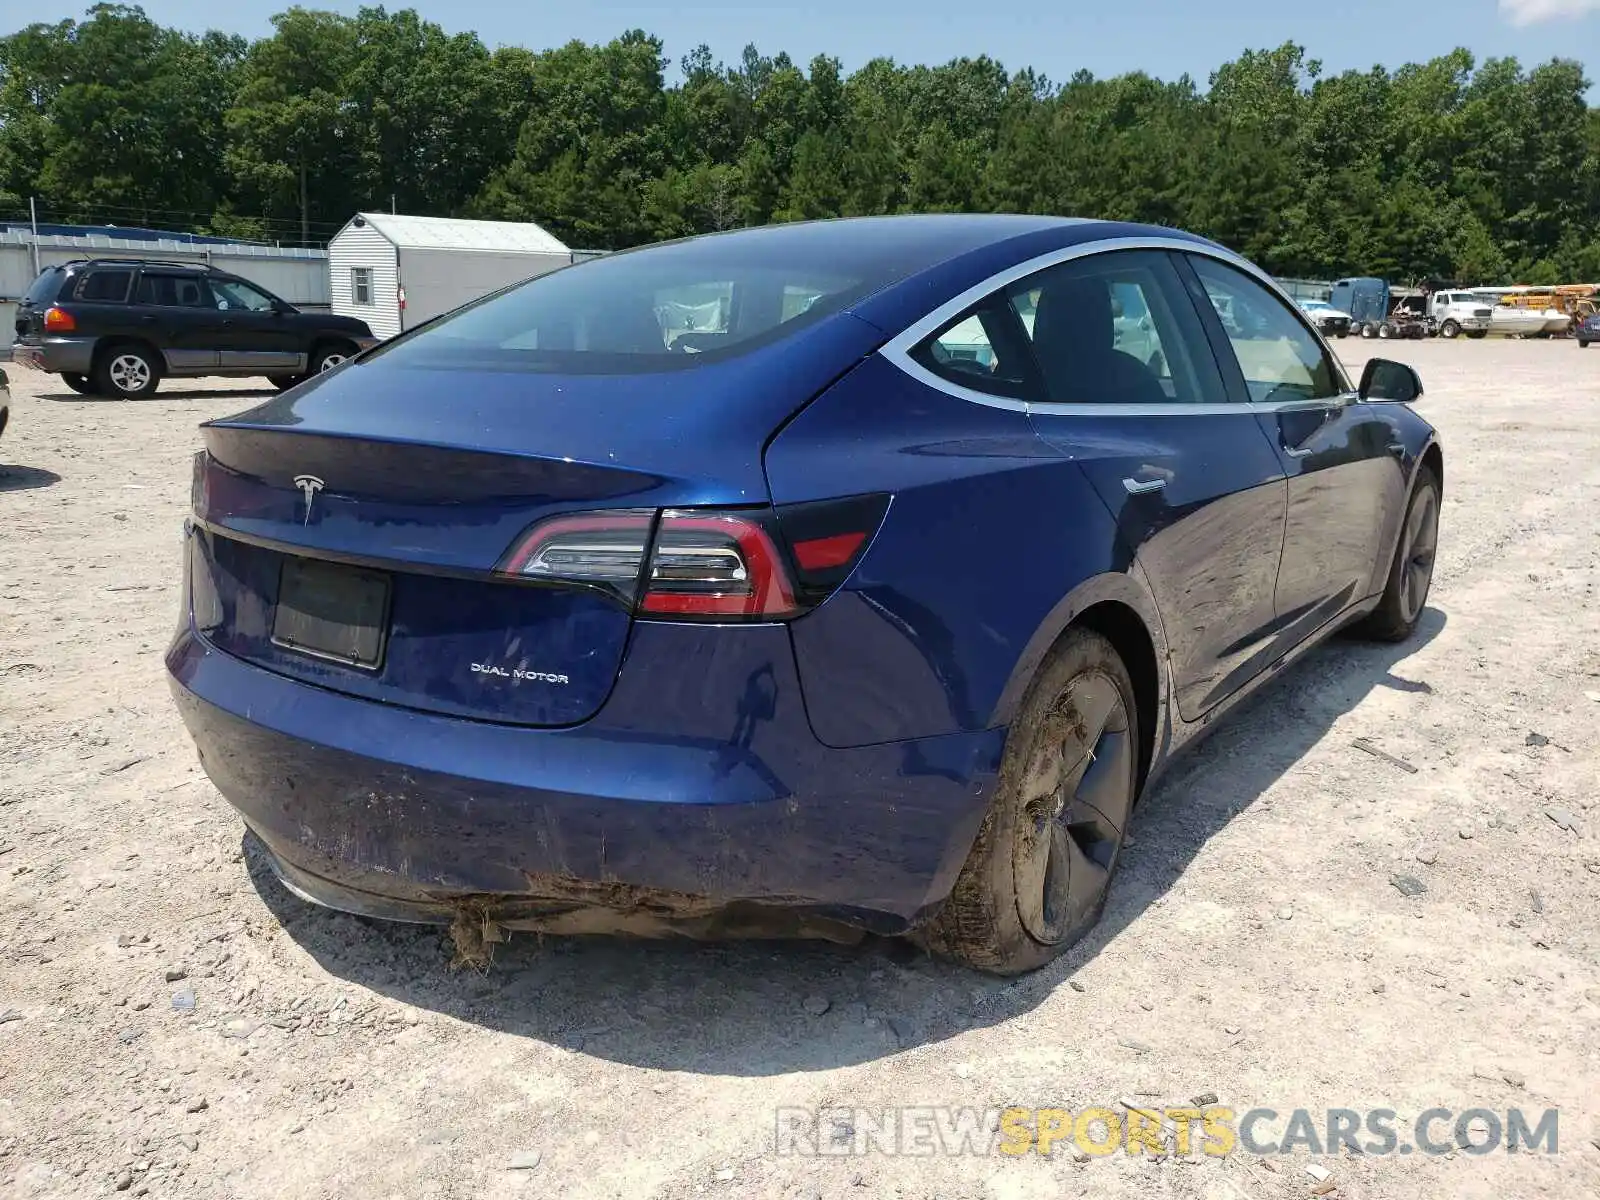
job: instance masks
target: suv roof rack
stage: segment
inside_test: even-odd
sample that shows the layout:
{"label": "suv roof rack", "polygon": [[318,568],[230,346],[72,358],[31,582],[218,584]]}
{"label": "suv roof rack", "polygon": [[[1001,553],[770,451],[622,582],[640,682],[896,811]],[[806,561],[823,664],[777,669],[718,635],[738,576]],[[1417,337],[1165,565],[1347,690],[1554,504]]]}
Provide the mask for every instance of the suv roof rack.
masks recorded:
{"label": "suv roof rack", "polygon": [[145,258],[98,257],[92,258],[73,259],[56,265],[63,266],[89,266],[113,264],[135,266],[153,266],[176,267],[206,272],[216,272],[220,270],[209,263]]}

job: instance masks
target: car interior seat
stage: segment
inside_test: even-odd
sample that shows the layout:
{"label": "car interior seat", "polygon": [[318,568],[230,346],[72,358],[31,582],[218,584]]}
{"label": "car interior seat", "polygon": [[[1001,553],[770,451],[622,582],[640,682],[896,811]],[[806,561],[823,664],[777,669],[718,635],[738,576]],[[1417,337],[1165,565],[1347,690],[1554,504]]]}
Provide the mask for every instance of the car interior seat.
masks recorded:
{"label": "car interior seat", "polygon": [[1106,280],[1095,278],[1068,278],[1047,281],[1041,289],[1034,321],[1033,342],[1050,400],[1068,403],[1163,404],[1170,401],[1156,374],[1137,358],[1116,348],[1112,295]]}

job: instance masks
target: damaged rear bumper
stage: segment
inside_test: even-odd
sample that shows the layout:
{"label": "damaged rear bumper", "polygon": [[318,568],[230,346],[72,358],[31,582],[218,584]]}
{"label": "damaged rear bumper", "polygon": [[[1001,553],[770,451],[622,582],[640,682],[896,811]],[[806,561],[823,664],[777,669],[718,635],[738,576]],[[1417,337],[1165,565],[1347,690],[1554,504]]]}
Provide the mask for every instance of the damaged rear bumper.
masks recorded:
{"label": "damaged rear bumper", "polygon": [[569,729],[529,729],[422,713],[360,700],[276,675],[216,650],[190,627],[180,632],[166,659],[176,699],[209,776],[260,838],[285,886],[308,900],[374,917],[445,924],[466,907],[508,928],[736,937],[762,931],[827,936],[838,926],[894,935],[914,927],[947,896],[977,831],[1003,748],[1004,729],[842,750],[817,743],[803,710],[786,626],[638,625],[614,692],[596,718]]}

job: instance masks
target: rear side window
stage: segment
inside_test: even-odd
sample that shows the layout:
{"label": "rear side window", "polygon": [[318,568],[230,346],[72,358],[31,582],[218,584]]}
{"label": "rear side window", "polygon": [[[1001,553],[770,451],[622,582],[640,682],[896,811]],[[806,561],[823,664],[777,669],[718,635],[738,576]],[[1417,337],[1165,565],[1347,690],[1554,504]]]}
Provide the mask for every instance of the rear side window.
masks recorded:
{"label": "rear side window", "polygon": [[1197,315],[1169,258],[1161,251],[1101,253],[1048,268],[990,295],[919,345],[911,355],[924,368],[963,387],[1009,397],[1070,404],[1150,404],[1225,403],[1225,390]]}
{"label": "rear side window", "polygon": [[1048,269],[1015,286],[1012,299],[1028,329],[1050,402],[1089,404],[1185,404],[1226,402],[1225,392],[1195,311],[1168,256],[1160,251],[1118,251],[1078,259]]}
{"label": "rear side window", "polygon": [[144,273],[140,278],[137,294],[137,303],[160,306],[185,307],[210,307],[210,296],[203,283],[198,277],[192,276]]}
{"label": "rear side window", "polygon": [[87,271],[80,281],[76,290],[76,299],[86,302],[121,303],[127,301],[133,277],[132,270],[100,270]]}
{"label": "rear side window", "polygon": [[888,268],[871,262],[829,261],[734,236],[693,240],[599,258],[541,276],[469,305],[377,351],[405,364],[587,373],[634,373],[682,369],[743,354],[836,312],[883,286]]}
{"label": "rear side window", "polygon": [[43,270],[30,286],[23,297],[23,303],[33,306],[50,303],[58,294],[64,274],[63,268],[57,267],[50,267]]}
{"label": "rear side window", "polygon": [[95,270],[82,273],[74,290],[74,298],[80,301],[104,303],[121,303],[128,300],[135,272],[129,270]]}
{"label": "rear side window", "polygon": [[990,394],[1020,399],[1039,398],[1038,370],[1025,331],[1007,293],[997,292],[973,307],[912,350],[912,358],[932,373],[959,385]]}

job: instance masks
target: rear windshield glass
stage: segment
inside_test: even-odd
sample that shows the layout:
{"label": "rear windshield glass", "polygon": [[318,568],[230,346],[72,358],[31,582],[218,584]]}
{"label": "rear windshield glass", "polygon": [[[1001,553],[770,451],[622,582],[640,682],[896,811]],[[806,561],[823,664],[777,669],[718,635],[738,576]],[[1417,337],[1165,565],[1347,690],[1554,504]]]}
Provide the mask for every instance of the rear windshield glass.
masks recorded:
{"label": "rear windshield glass", "polygon": [[747,352],[852,304],[896,277],[898,264],[803,255],[761,239],[736,236],[674,243],[592,260],[539,277],[468,306],[380,349],[377,354],[406,365],[591,373],[648,372],[685,368]]}
{"label": "rear windshield glass", "polygon": [[44,303],[54,299],[59,288],[63,273],[61,267],[50,267],[41,272],[24,295],[23,302],[32,305]]}

